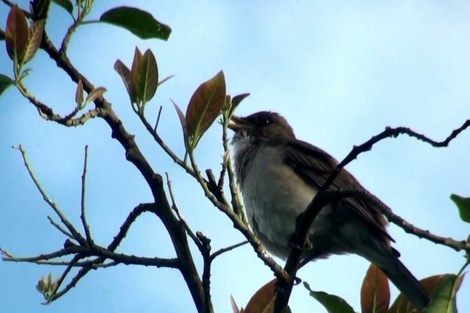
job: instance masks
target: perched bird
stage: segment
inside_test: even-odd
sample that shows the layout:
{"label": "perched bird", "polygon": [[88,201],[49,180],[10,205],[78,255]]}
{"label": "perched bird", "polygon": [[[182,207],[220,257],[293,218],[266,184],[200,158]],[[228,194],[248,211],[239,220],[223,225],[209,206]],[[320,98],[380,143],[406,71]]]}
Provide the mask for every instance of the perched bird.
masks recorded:
{"label": "perched bird", "polygon": [[[248,220],[252,228],[268,251],[285,260],[290,252],[290,238],[294,231],[297,216],[305,211],[311,201],[338,163],[333,157],[319,148],[297,139],[291,127],[283,117],[276,113],[262,111],[243,118],[233,116],[228,127],[235,132],[232,142],[234,150],[234,162],[237,180],[241,190]],[[353,253],[363,257],[380,268],[417,309],[423,309],[429,302],[429,297],[419,282],[399,260],[399,252],[391,247],[392,238],[385,229],[387,222],[378,207],[389,209],[383,202],[349,197],[327,205],[320,212],[312,224],[309,237],[311,248],[305,252],[304,261],[327,257],[332,254]],[[344,168],[331,185],[329,190],[365,190],[363,186]]]}

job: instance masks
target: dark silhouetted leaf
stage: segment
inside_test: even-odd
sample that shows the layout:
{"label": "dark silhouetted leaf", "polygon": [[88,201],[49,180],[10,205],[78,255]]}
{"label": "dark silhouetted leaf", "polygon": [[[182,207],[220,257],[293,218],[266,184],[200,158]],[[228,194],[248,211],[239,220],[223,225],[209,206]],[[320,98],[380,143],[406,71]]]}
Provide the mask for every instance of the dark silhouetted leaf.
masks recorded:
{"label": "dark silhouetted leaf", "polygon": [[174,75],[171,75],[158,82],[158,87],[170,79],[174,77]]}
{"label": "dark silhouetted leaf", "polygon": [[367,272],[362,284],[361,291],[361,305],[362,313],[386,313],[388,309],[390,302],[390,292],[388,280],[384,274],[379,268],[372,264],[371,264]]}
{"label": "dark silhouetted leaf", "polygon": [[81,108],[82,106],[84,97],[83,96],[83,84],[80,78],[77,84],[76,92],[75,96],[75,100],[78,108]]}
{"label": "dark silhouetted leaf", "polygon": [[114,63],[114,68],[116,71],[121,77],[125,85],[127,91],[130,98],[131,103],[136,103],[137,101],[136,97],[136,93],[134,84],[131,72],[127,67],[128,66],[124,65],[119,59]]}
{"label": "dark silhouetted leaf", "polygon": [[185,147],[187,150],[188,146],[188,139],[187,126],[185,117],[183,113],[176,103],[172,100],[170,100],[173,104],[178,115],[182,128],[184,139]]}
{"label": "dark silhouetted leaf", "polygon": [[242,101],[251,94],[249,93],[245,93],[233,97],[232,102],[232,112],[236,109],[241,102]]}
{"label": "dark silhouetted leaf", "polygon": [[155,38],[160,39],[167,40],[171,32],[171,28],[168,26],[159,22],[148,12],[136,8],[123,6],[121,7],[114,8],[106,12],[100,17],[100,21],[122,27],[133,33],[135,35],[143,39]]}
{"label": "dark silhouetted leaf", "polygon": [[0,96],[2,95],[4,91],[14,83],[14,81],[10,78],[9,77],[2,74],[0,74]]}
{"label": "dark silhouetted leaf", "polygon": [[312,291],[308,283],[304,282],[303,284],[307,290],[309,290],[311,296],[321,303],[324,306],[328,313],[355,313],[352,307],[343,299],[337,296],[328,294],[324,292],[318,291]]}
{"label": "dark silhouetted leaf", "polygon": [[230,295],[230,299],[232,310],[233,313],[240,313],[240,308],[239,310],[238,306],[235,301],[232,295]]}
{"label": "dark silhouetted leaf", "polygon": [[91,102],[93,101],[104,94],[107,90],[106,88],[102,87],[98,87],[93,90],[87,95],[86,102]]}
{"label": "dark silhouetted leaf", "polygon": [[269,313],[273,312],[274,307],[275,293],[275,289],[276,279],[273,279],[262,287],[252,296],[247,305],[244,311],[246,313],[258,313],[260,312],[265,313]]}
{"label": "dark silhouetted leaf", "polygon": [[28,39],[29,33],[28,28],[25,17],[23,13],[16,4],[12,6],[7,19],[7,24],[5,32],[7,52],[11,60],[15,60],[15,56],[18,63],[21,63],[28,43]]}
{"label": "dark silhouetted leaf", "polygon": [[40,20],[32,23],[31,27],[29,29],[29,37],[27,46],[24,54],[24,58],[23,61],[25,64],[31,60],[36,53],[40,46],[42,39],[45,22],[45,20]]}
{"label": "dark silhouetted leaf", "polygon": [[[152,99],[156,92],[158,84],[158,70],[156,60],[153,54],[150,50],[147,50],[141,58],[140,56],[140,61],[138,62],[138,66],[134,80],[136,88],[137,98],[145,103]],[[131,70],[134,71],[134,68]]]}
{"label": "dark silhouetted leaf", "polygon": [[73,5],[71,1],[67,0],[52,0],[52,2],[58,5],[64,9],[73,17]]}
{"label": "dark silhouetted leaf", "polygon": [[459,196],[453,193],[450,197],[453,202],[457,205],[459,213],[461,220],[470,223],[470,198],[466,198]]}
{"label": "dark silhouetted leaf", "polygon": [[189,102],[186,114],[186,120],[188,131],[188,136],[193,139],[192,148],[194,148],[201,137],[214,121],[220,113],[225,102],[226,90],[224,74],[221,70],[211,79],[205,82],[199,86],[192,96]]}

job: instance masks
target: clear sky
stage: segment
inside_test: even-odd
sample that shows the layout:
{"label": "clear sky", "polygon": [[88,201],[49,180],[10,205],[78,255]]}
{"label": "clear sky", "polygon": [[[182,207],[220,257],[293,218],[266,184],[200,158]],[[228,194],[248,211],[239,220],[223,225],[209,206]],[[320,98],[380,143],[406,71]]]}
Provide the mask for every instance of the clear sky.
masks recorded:
{"label": "clear sky", "polygon": [[[212,248],[217,249],[243,240],[225,217],[203,197],[197,184],[172,162],[150,138],[132,111],[121,80],[112,67],[117,58],[130,65],[135,45],[141,50],[152,49],[159,63],[160,77],[176,75],[163,86],[149,106],[148,119],[154,119],[159,105],[164,106],[159,131],[174,151],[183,154],[182,134],[170,98],[185,109],[191,95],[199,84],[221,70],[225,72],[228,94],[251,93],[238,110],[238,114],[245,115],[261,110],[278,111],[293,125],[297,137],[324,148],[340,160],[353,148],[388,126],[407,126],[440,141],[470,117],[470,1],[327,1],[177,1],[132,1],[133,6],[145,9],[173,28],[169,42],[140,40],[126,31],[106,25],[88,25],[78,30],[70,45],[70,59],[94,84],[108,88],[106,95],[158,173],[169,171],[180,207],[190,226],[212,239]],[[102,120],[90,120],[84,127],[67,128],[41,120],[32,106],[11,87],[0,99],[0,160],[2,167],[0,174],[0,246],[16,256],[25,256],[54,251],[62,246],[65,238],[48,223],[46,215],[54,215],[41,198],[27,174],[19,154],[11,145],[24,144],[36,173],[51,197],[74,222],[79,223],[80,178],[85,144],[89,144],[88,216],[96,242],[108,245],[131,209],[139,203],[151,200],[151,194],[135,168],[125,160],[123,148],[111,138],[109,129]],[[371,191],[392,207],[394,212],[416,225],[437,234],[465,240],[470,227],[459,220],[456,209],[449,199],[451,192],[470,197],[469,173],[470,134],[467,130],[446,149],[437,149],[405,137],[382,142],[347,167]],[[57,277],[63,268],[0,262],[0,304],[4,312],[193,312],[194,305],[180,275],[175,270],[124,266],[92,272],[63,298],[49,306],[43,306],[41,295],[34,289],[38,279],[52,271]],[[257,289],[273,277],[271,273],[255,256],[251,248],[247,246],[223,256],[214,263],[212,281],[214,306],[217,312],[230,312],[230,294],[243,307]],[[361,280],[369,264],[356,255],[333,257],[310,264],[298,274],[314,288],[342,296],[358,311]],[[402,256],[401,261],[419,278],[442,273],[456,273],[464,261],[462,254],[409,235],[393,224],[389,229]],[[29,64],[34,69],[25,82],[36,96],[62,114],[70,112],[74,106],[75,86],[63,72],[59,72],[44,52]],[[152,216],[144,216],[135,225],[119,251],[148,256],[173,257],[173,252],[161,223]],[[218,168],[221,161],[220,128],[215,124],[200,143],[196,153],[201,168]],[[291,305],[293,312],[323,312],[301,285],[294,289]],[[53,7],[48,30],[53,40],[59,42],[71,20],[63,10]],[[464,282],[458,300],[460,312],[470,311],[470,283]],[[108,8],[131,3],[127,1],[96,1],[91,17],[97,17]],[[0,48],[0,73],[11,75],[11,65],[4,48]],[[4,30],[7,8],[0,4],[0,25]],[[202,262],[194,248],[199,267]],[[29,1],[19,1],[26,8]]]}

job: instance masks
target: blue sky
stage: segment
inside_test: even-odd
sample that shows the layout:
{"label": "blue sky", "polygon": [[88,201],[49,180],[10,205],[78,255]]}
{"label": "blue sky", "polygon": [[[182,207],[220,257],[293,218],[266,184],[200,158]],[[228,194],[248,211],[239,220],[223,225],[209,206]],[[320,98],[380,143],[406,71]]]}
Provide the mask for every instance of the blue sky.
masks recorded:
{"label": "blue sky", "polygon": [[[389,126],[407,126],[440,141],[470,116],[470,19],[470,3],[465,1],[377,1],[334,1],[324,2],[298,1],[171,1],[140,1],[131,5],[145,9],[174,29],[169,41],[143,41],[124,31],[107,25],[88,25],[78,30],[70,45],[70,59],[94,84],[108,88],[106,96],[158,173],[169,172],[180,208],[190,225],[212,239],[212,248],[217,249],[243,240],[229,221],[202,196],[198,185],[171,161],[153,142],[132,111],[121,80],[112,67],[117,58],[130,65],[135,45],[141,50],[152,49],[159,63],[160,76],[176,75],[161,88],[147,110],[149,118],[155,117],[159,106],[164,106],[159,131],[174,151],[183,154],[182,134],[170,98],[184,109],[197,85],[224,69],[229,94],[251,93],[237,113],[243,115],[262,110],[278,111],[293,125],[297,137],[324,148],[340,160],[355,146]],[[0,160],[3,166],[0,176],[0,200],[2,204],[0,224],[0,246],[18,257],[60,249],[65,239],[48,223],[46,216],[52,214],[28,177],[19,153],[11,145],[24,144],[36,173],[51,197],[74,222],[79,223],[80,179],[84,145],[89,144],[88,216],[96,242],[107,245],[130,210],[139,203],[151,200],[151,194],[134,167],[126,161],[122,147],[110,137],[109,128],[100,120],[89,121],[84,127],[66,128],[42,120],[31,105],[12,88],[0,98],[1,115]],[[388,204],[398,214],[418,226],[440,235],[466,239],[470,228],[459,220],[456,209],[449,199],[451,193],[470,196],[468,163],[470,132],[466,131],[446,149],[437,149],[405,137],[382,142],[347,167],[372,192]],[[2,262],[0,266],[0,301],[5,312],[156,312],[192,312],[194,307],[181,277],[173,270],[124,266],[92,272],[63,298],[49,306],[40,305],[42,298],[34,288],[41,275],[60,275],[62,268]],[[255,291],[273,276],[249,247],[242,247],[214,262],[212,281],[214,304],[217,312],[230,312],[230,294],[243,307]],[[314,288],[342,296],[358,311],[360,283],[369,263],[356,255],[333,257],[310,264],[298,274]],[[389,229],[402,256],[401,261],[419,278],[442,273],[456,273],[463,263],[462,254],[409,235],[393,224]],[[30,65],[34,69],[25,83],[36,96],[63,115],[73,109],[75,86],[65,74],[59,71],[44,53],[40,52]],[[143,216],[134,227],[119,251],[136,255],[172,257],[173,252],[161,223],[152,216]],[[221,160],[220,129],[214,125],[201,142],[196,153],[201,168],[218,168]],[[293,312],[321,312],[320,307],[301,285],[294,289],[291,305]],[[48,30],[53,40],[59,42],[71,20],[61,9],[53,7]],[[464,282],[458,301],[460,312],[470,312],[470,283]],[[97,17],[108,8],[129,3],[125,1],[96,1],[91,17]],[[0,74],[11,74],[11,66],[4,49],[0,49]],[[3,29],[8,11],[5,6],[0,6],[0,24]],[[201,261],[194,249],[199,267]],[[26,8],[28,1],[19,1]]]}

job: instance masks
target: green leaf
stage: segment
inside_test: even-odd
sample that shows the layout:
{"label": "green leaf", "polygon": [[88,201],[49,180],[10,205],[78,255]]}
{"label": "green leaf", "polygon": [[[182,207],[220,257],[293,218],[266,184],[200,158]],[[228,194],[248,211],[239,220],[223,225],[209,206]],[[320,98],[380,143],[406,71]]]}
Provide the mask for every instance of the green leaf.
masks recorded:
{"label": "green leaf", "polygon": [[106,88],[102,87],[98,87],[94,89],[87,95],[85,102],[87,103],[93,101],[104,94],[107,90]]}
{"label": "green leaf", "polygon": [[118,59],[114,64],[114,68],[116,71],[121,77],[125,85],[127,91],[130,98],[131,103],[136,103],[137,101],[136,96],[136,92],[131,72],[123,62]]}
{"label": "green leaf", "polygon": [[147,50],[138,62],[138,66],[135,78],[135,82],[137,98],[144,104],[151,100],[155,94],[157,89],[158,83],[158,69],[157,65],[156,60],[151,50]]}
{"label": "green leaf", "polygon": [[71,1],[67,0],[53,0],[51,1],[64,9],[73,17],[73,5]]}
{"label": "green leaf", "polygon": [[39,48],[42,40],[43,32],[46,20],[45,22],[44,18],[43,20],[34,21],[29,29],[29,37],[27,46],[24,55],[24,64],[25,64],[31,60],[34,56]]}
{"label": "green leaf", "polygon": [[13,85],[14,81],[9,77],[5,75],[1,74],[0,75],[0,97],[6,89],[12,85]]}
{"label": "green leaf", "polygon": [[337,296],[328,294],[324,292],[318,291],[312,291],[308,283],[304,281],[304,287],[309,291],[311,296],[321,303],[324,306],[328,313],[355,313],[352,307],[343,299]]}
{"label": "green leaf", "polygon": [[12,6],[7,19],[7,24],[5,32],[7,52],[11,60],[16,60],[17,64],[22,64],[23,57],[28,43],[29,33],[27,24],[26,19],[23,13],[16,4]]}
{"label": "green leaf", "polygon": [[157,21],[150,13],[136,8],[123,6],[121,7],[114,8],[106,12],[100,17],[100,21],[124,28],[131,32],[135,35],[142,39],[156,38],[158,39],[167,40],[171,32],[171,27]]}
{"label": "green leaf", "polygon": [[225,80],[223,72],[222,70],[211,79],[205,82],[199,86],[192,96],[187,107],[186,117],[186,121],[189,137],[192,141],[190,146],[194,149],[202,135],[212,124],[220,113],[223,106],[225,104],[226,92]]}
{"label": "green leaf", "polygon": [[461,220],[465,222],[470,223],[470,198],[466,198],[459,196],[453,193],[450,197],[453,202],[457,205],[459,212],[459,213]]}
{"label": "green leaf", "polygon": [[458,280],[456,280],[456,275],[448,275],[443,279],[441,283],[432,296],[432,300],[430,304],[426,309],[426,313],[457,313],[456,302],[456,298],[454,292],[454,284],[458,283]]}

